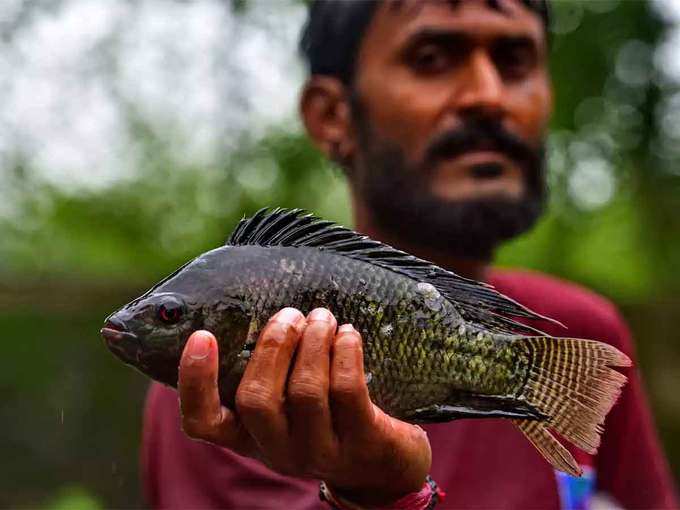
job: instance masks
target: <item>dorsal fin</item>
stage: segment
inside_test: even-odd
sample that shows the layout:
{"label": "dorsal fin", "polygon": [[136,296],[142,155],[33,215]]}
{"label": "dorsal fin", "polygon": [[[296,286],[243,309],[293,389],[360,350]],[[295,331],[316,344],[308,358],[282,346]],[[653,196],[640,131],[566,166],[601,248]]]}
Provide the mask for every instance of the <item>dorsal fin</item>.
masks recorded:
{"label": "dorsal fin", "polygon": [[495,290],[491,285],[457,275],[440,267],[329,221],[323,220],[301,209],[260,209],[252,218],[243,218],[225,244],[235,246],[246,245],[301,247],[312,247],[346,256],[382,267],[416,280],[432,284],[445,298],[451,302],[465,320],[495,332],[512,333],[543,333],[535,328],[518,322],[512,318],[523,318],[560,323],[536,313]]}

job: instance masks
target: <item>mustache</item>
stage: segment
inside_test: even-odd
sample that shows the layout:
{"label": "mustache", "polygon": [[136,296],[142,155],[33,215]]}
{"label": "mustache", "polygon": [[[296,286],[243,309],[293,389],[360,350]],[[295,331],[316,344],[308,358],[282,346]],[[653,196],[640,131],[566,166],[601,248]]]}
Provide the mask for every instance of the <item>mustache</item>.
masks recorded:
{"label": "mustache", "polygon": [[443,132],[434,138],[426,152],[425,163],[427,168],[431,168],[437,163],[457,156],[465,152],[473,150],[492,150],[500,152],[519,163],[524,164],[534,162],[540,158],[540,150],[531,146],[522,139],[506,130],[500,122],[482,119],[467,122],[459,128]]}

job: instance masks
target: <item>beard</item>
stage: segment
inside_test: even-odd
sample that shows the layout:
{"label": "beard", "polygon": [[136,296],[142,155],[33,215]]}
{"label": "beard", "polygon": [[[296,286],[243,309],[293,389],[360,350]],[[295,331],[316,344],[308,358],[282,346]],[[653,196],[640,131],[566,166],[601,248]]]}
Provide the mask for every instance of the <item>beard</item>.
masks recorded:
{"label": "beard", "polygon": [[[537,148],[530,147],[526,142],[507,132],[498,122],[476,119],[455,130],[444,133],[432,141],[421,164],[409,165],[401,148],[396,144],[376,138],[366,120],[359,117],[357,121],[362,151],[362,165],[349,173],[360,198],[371,212],[376,225],[392,237],[420,247],[453,255],[462,258],[489,261],[499,244],[531,229],[543,212],[547,194],[545,179],[545,152],[543,143]],[[519,164],[524,176],[525,183],[523,196],[517,199],[503,196],[464,200],[449,200],[436,196],[430,189],[429,178],[434,167],[438,162],[483,145],[487,148],[491,147],[502,152]]]}

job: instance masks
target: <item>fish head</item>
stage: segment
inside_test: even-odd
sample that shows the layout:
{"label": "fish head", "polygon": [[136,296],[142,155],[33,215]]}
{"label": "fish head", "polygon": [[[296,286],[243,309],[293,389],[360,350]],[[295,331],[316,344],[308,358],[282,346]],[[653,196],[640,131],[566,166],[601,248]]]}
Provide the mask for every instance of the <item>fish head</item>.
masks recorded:
{"label": "fish head", "polygon": [[133,366],[147,375],[166,384],[176,385],[177,380],[177,366],[186,340],[193,331],[200,328],[201,320],[201,307],[186,296],[176,292],[149,292],[111,315],[106,320],[101,332],[105,342],[110,351],[124,362]]}
{"label": "fish head", "polygon": [[199,256],[179,269],[142,295],[108,317],[101,332],[107,347],[120,359],[153,379],[173,386],[177,384],[178,365],[187,340],[194,331],[204,329],[213,333],[218,340],[220,356],[227,366],[237,363],[248,330],[250,318],[247,305],[239,292],[230,290],[230,271],[226,269],[233,259],[226,248],[220,248]]}

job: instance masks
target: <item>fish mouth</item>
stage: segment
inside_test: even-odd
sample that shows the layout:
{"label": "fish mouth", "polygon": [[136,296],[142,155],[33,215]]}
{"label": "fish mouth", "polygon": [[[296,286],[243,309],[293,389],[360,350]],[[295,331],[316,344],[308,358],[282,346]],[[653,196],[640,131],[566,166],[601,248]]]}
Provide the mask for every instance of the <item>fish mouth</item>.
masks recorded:
{"label": "fish mouth", "polygon": [[125,326],[121,323],[113,319],[108,319],[100,332],[108,347],[112,352],[125,361],[129,362],[134,361],[138,361],[141,346],[136,335],[126,330]]}
{"label": "fish mouth", "polygon": [[131,340],[136,341],[137,337],[135,334],[119,330],[109,327],[103,327],[100,332],[101,334],[107,342],[119,342],[127,340]]}

